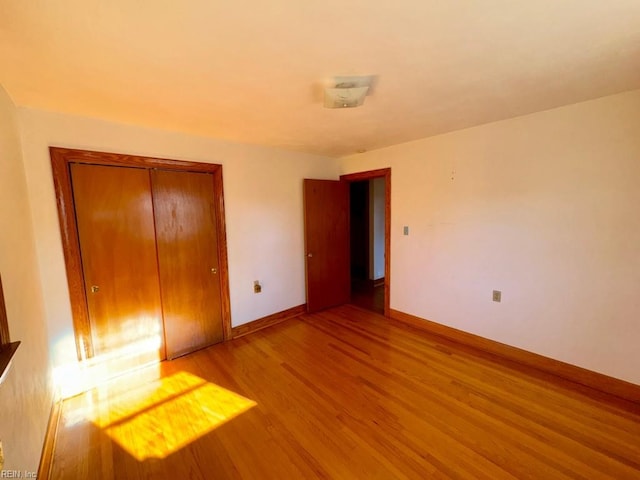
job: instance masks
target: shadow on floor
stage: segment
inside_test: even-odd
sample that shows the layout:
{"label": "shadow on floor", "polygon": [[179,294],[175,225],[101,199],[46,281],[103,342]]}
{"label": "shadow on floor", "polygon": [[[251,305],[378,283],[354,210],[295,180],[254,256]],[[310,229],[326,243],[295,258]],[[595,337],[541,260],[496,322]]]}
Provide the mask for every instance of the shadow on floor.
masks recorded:
{"label": "shadow on floor", "polygon": [[352,279],[351,296],[351,302],[352,304],[377,313],[384,314],[384,285],[374,286],[369,280]]}

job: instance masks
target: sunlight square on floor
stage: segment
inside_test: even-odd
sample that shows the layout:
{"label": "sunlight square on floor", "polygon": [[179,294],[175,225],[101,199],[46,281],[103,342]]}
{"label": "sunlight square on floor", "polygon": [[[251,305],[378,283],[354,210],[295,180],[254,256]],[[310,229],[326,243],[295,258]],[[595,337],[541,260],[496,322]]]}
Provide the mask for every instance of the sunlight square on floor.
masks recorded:
{"label": "sunlight square on floor", "polygon": [[181,371],[138,389],[119,395],[107,405],[86,411],[88,418],[131,455],[139,461],[149,458],[164,458],[257,405],[253,401],[187,372]]}

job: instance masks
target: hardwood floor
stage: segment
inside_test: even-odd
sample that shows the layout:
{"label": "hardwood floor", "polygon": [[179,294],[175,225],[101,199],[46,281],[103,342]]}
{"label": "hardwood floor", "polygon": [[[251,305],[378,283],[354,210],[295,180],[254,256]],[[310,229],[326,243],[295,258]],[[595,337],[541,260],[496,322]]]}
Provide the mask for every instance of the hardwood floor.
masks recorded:
{"label": "hardwood floor", "polygon": [[351,304],[360,307],[364,309],[382,314],[384,313],[384,285],[372,286],[369,281],[357,280],[352,279],[351,290]]}
{"label": "hardwood floor", "polygon": [[261,331],[140,372],[64,402],[53,465],[53,479],[293,479],[314,478],[355,479],[601,479],[640,479],[640,406],[521,367],[516,368],[353,306],[345,306],[314,314],[307,314]]}

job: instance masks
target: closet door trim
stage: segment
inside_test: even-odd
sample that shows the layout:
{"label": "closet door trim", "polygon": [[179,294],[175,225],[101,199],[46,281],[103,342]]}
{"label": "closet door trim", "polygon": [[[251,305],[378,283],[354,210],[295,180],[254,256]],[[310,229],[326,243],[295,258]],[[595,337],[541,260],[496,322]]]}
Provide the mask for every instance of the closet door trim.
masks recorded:
{"label": "closet door trim", "polygon": [[60,227],[72,312],[78,360],[84,360],[94,356],[83,274],[70,171],[71,164],[87,164],[143,168],[148,170],[157,169],[213,173],[218,245],[219,271],[221,286],[221,300],[223,335],[225,341],[231,339],[231,322],[225,216],[224,211],[224,197],[221,165],[123,154],[50,147],[50,152]]}

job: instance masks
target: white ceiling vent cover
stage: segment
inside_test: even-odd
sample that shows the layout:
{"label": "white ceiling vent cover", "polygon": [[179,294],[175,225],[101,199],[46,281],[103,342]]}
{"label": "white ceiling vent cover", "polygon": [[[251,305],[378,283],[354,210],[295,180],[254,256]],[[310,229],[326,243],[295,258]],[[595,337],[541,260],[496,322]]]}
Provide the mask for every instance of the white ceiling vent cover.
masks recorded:
{"label": "white ceiling vent cover", "polygon": [[362,105],[369,88],[368,86],[362,87],[345,86],[339,85],[334,88],[326,88],[324,106],[327,108],[353,108]]}
{"label": "white ceiling vent cover", "polygon": [[334,86],[325,88],[324,103],[324,107],[329,108],[352,108],[360,106],[364,103],[365,98],[369,91],[372,81],[372,76],[363,76],[361,77],[335,77],[333,84]]}

